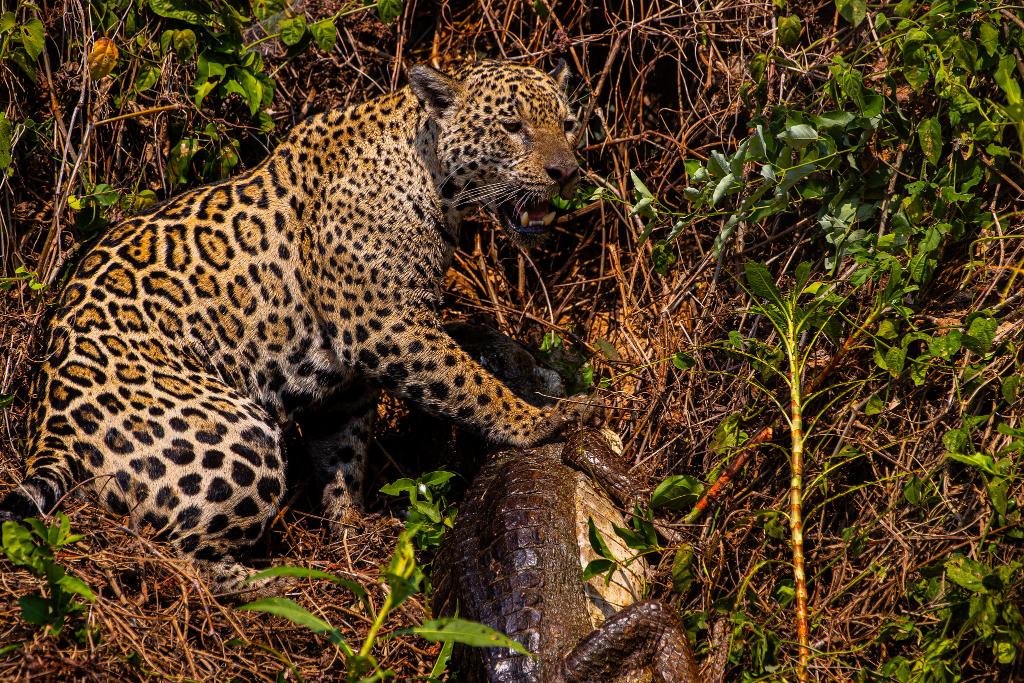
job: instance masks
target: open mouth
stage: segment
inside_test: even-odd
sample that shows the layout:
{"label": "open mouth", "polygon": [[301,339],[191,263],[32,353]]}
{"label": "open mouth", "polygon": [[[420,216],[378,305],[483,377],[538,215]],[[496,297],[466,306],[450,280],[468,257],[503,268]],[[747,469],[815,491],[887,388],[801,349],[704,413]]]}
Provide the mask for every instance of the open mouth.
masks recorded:
{"label": "open mouth", "polygon": [[507,202],[499,207],[499,212],[503,220],[510,229],[520,234],[534,235],[546,232],[554,221],[556,215],[550,204],[550,200],[544,200],[522,204],[517,201]]}

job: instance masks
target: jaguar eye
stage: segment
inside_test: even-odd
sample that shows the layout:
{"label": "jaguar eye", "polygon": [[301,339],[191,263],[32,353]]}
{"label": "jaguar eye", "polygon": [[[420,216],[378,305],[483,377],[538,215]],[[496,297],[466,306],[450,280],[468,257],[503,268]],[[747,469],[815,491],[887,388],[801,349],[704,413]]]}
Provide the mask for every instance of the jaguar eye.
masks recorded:
{"label": "jaguar eye", "polygon": [[501,125],[510,133],[516,133],[520,132],[522,128],[522,124],[520,121],[512,119],[501,120]]}
{"label": "jaguar eye", "polygon": [[563,127],[564,126],[565,133],[569,133],[574,131],[576,127],[576,121],[572,119],[568,119],[564,121]]}

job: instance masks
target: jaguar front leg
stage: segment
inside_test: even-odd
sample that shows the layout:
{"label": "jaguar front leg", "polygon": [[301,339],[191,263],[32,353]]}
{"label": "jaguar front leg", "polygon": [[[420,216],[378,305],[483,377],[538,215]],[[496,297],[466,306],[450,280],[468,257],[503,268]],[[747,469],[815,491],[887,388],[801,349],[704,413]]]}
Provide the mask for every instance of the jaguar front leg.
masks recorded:
{"label": "jaguar front leg", "polygon": [[555,434],[566,426],[587,419],[597,407],[592,400],[576,396],[548,409],[536,408],[519,398],[462,350],[440,326],[433,314],[422,314],[413,320],[387,320],[375,343],[367,343],[357,351],[355,360],[362,372],[378,381],[387,391],[410,400],[429,412],[451,418],[461,424],[475,428],[493,443],[521,447],[531,446]]}

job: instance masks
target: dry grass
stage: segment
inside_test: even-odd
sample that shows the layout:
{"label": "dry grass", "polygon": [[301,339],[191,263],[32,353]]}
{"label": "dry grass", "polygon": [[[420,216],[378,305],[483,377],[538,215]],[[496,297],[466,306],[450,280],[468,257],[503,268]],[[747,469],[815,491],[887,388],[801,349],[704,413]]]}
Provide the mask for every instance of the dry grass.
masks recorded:
{"label": "dry grass", "polygon": [[[720,266],[709,253],[719,220],[699,222],[676,242],[677,263],[665,277],[653,272],[650,241],[637,245],[644,225],[629,213],[632,168],[667,205],[682,204],[683,160],[732,146],[747,131],[740,91],[751,56],[775,46],[775,8],[768,0],[719,0],[695,10],[684,3],[566,4],[542,20],[529,2],[411,3],[396,26],[387,29],[367,13],[345,18],[333,53],[310,52],[291,60],[267,50],[280,82],[272,111],[278,134],[308,114],[400,87],[408,64],[491,56],[538,62],[565,55],[579,80],[578,102],[596,118],[581,150],[590,179],[625,201],[603,200],[561,220],[551,242],[527,256],[515,250],[485,221],[465,239],[447,283],[452,314],[485,317],[536,349],[544,332],[557,329],[578,348],[593,354],[600,338],[612,343],[620,358],[596,360],[597,372],[612,379],[610,423],[623,434],[638,473],[652,481],[672,472],[706,477],[722,460],[710,444],[721,420],[738,411],[752,414],[750,434],[767,416],[745,379],[753,371],[735,358],[706,348],[733,329],[752,335],[759,326],[736,279],[747,257],[779,265],[821,257],[812,216],[743,226]],[[871,377],[871,350],[857,346],[831,373],[831,379],[865,381],[857,400],[840,401],[823,412],[807,467],[806,530],[813,646],[812,677],[843,681],[889,658],[896,647],[883,629],[901,616],[927,622],[929,612],[907,601],[908,585],[921,580],[921,570],[957,549],[969,555],[984,541],[988,502],[976,479],[949,469],[939,438],[966,411],[993,412],[991,390],[962,397],[950,374],[917,388],[904,380],[890,388],[887,411],[867,417],[861,400],[886,384]],[[0,658],[0,680],[127,680],[140,678],[273,680],[286,659],[308,680],[337,678],[345,667],[328,643],[280,620],[221,607],[166,548],[78,501],[69,506],[74,527],[88,537],[61,560],[101,594],[88,613],[98,638],[84,647],[35,635],[19,618],[16,599],[36,586],[30,576],[5,564],[0,579],[0,644],[26,641],[20,652]],[[158,86],[134,107],[178,107],[92,127],[88,123],[134,112],[116,105],[108,87],[83,77],[81,46],[93,38],[80,0],[67,0],[44,13],[49,37],[57,37],[38,87],[0,71],[11,119],[54,119],[51,148],[18,160],[17,173],[0,188],[0,274],[24,264],[47,282],[59,283],[59,268],[81,242],[68,211],[55,211],[77,187],[59,172],[77,165],[80,176],[122,188],[151,188],[161,197],[172,191],[162,165],[182,123],[215,122],[240,135],[241,107],[196,111],[187,94],[191,76],[170,56]],[[790,610],[779,607],[776,589],[790,574],[787,539],[766,533],[765,516],[785,509],[788,481],[785,454],[769,446],[759,451],[708,521],[680,529],[696,544],[700,586],[684,596],[669,593],[667,557],[654,590],[688,613],[721,610],[746,614],[751,626],[736,628],[734,648],[750,648],[758,629],[788,640],[796,634]],[[276,520],[264,554],[277,561],[335,571],[373,587],[396,537],[394,525],[373,520],[334,544],[299,500]],[[40,321],[53,288],[41,299],[26,287],[15,287],[0,300],[0,393],[16,397],[2,412],[0,482],[18,481],[30,377],[40,349]],[[971,310],[998,304],[1024,241],[995,240],[971,246],[970,259],[952,260],[916,304],[923,315],[957,324]],[[824,80],[825,66],[850,29],[837,29],[831,3],[798,2],[806,31],[822,40],[794,54],[791,67],[771,66],[772,102],[797,101]],[[409,431],[428,426],[388,403],[380,427],[380,481],[441,464],[444,458],[406,454]],[[344,590],[313,583],[298,587],[295,598],[358,641],[369,625]],[[426,674],[438,650],[423,641],[403,638],[383,642],[375,653],[405,681]],[[939,472],[941,504],[928,509],[905,504],[902,491],[910,476]],[[1024,343],[1024,317],[1020,305],[1006,305],[998,337]],[[979,646],[961,665],[975,681],[995,677],[989,651]],[[690,351],[698,365],[684,374],[666,362],[676,351]],[[423,606],[413,600],[385,631],[422,616]],[[243,139],[243,165],[262,157],[256,134]],[[991,198],[993,212],[1021,199],[1008,188]],[[980,447],[996,451],[1009,438],[989,429]],[[303,10],[317,18],[334,9],[330,2],[308,2]],[[1020,560],[1020,549],[1006,546],[1006,561]],[[447,434],[431,436],[443,452]],[[1020,404],[1005,418],[1019,423]],[[1023,498],[1019,476],[1010,494]]]}

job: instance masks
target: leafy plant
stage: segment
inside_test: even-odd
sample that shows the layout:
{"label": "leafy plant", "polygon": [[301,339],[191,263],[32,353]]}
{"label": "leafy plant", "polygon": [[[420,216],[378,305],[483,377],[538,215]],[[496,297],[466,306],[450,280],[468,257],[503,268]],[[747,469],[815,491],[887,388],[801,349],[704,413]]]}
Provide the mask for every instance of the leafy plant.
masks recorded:
{"label": "leafy plant", "polygon": [[[80,540],[82,536],[71,533],[69,519],[64,513],[58,513],[55,521],[49,527],[36,518],[27,518],[23,524],[11,521],[4,522],[2,526],[2,545],[7,558],[16,566],[27,569],[38,578],[45,580],[44,591],[31,593],[18,599],[23,619],[28,623],[43,628],[45,634],[57,636],[62,633],[67,620],[79,617],[87,610],[87,602],[95,601],[95,595],[86,583],[69,573],[55,561],[55,554]],[[84,624],[75,631],[75,638],[83,642],[89,633]]]}
{"label": "leafy plant", "polygon": [[[365,590],[357,583],[327,572],[295,567],[275,567],[256,574],[250,578],[250,582],[273,577],[292,577],[328,580],[355,593],[371,625],[359,649],[349,645],[341,631],[320,617],[287,598],[274,597],[261,599],[239,606],[239,610],[256,611],[281,616],[298,625],[325,636],[345,657],[347,672],[346,680],[368,683],[394,677],[394,671],[382,668],[372,653],[382,627],[390,615],[409,598],[423,590],[425,576],[415,560],[414,539],[420,531],[413,525],[402,532],[387,568],[382,574],[382,581],[387,587],[387,594],[379,609],[375,609]],[[454,642],[476,647],[507,647],[523,654],[530,654],[521,644],[482,624],[458,618],[429,619],[418,625],[398,630],[385,637],[390,638],[400,635],[417,635],[427,640],[444,644],[431,677],[441,679]]]}
{"label": "leafy plant", "polygon": [[414,529],[413,541],[418,549],[437,548],[447,530],[453,528],[457,507],[447,503],[444,495],[447,491],[449,480],[456,474],[446,471],[433,471],[414,479],[402,478],[379,489],[384,494],[392,496],[407,496],[409,503],[406,525],[407,529]]}

